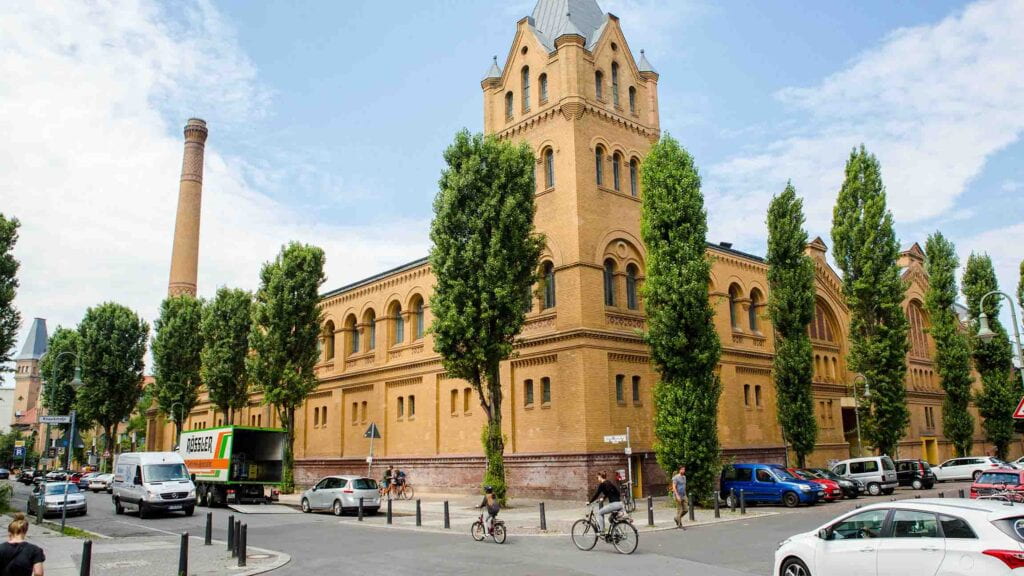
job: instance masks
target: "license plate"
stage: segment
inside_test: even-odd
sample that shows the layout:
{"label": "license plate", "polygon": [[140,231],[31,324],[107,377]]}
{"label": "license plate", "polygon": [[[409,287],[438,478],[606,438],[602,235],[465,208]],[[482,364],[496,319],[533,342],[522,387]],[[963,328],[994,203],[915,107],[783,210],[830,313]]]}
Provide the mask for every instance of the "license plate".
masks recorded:
{"label": "license plate", "polygon": [[173,505],[166,508],[169,510],[179,510],[183,507],[179,505]]}

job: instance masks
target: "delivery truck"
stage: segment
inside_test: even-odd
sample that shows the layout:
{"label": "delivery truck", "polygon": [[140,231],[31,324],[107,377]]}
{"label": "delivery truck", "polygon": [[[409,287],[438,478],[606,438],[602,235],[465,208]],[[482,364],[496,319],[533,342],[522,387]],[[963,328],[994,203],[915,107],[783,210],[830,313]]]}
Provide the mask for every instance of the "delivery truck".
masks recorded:
{"label": "delivery truck", "polygon": [[222,426],[213,428],[181,432],[179,452],[194,479],[197,503],[202,506],[223,506],[228,504],[261,503],[268,501],[267,489],[279,486],[283,478],[283,460],[287,435],[284,430],[241,426]]}

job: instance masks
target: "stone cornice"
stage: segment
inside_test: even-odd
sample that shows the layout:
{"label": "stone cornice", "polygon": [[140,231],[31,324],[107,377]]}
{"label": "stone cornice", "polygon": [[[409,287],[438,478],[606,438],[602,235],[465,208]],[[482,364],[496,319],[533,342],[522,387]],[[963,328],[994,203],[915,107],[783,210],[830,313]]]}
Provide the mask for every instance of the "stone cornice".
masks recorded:
{"label": "stone cornice", "polygon": [[[385,277],[350,291],[330,296],[321,300],[318,305],[322,308],[350,301],[377,293],[404,283],[431,275],[432,270],[429,264],[425,263],[419,267],[399,273],[393,276]],[[427,306],[428,295],[423,295],[425,309]]]}

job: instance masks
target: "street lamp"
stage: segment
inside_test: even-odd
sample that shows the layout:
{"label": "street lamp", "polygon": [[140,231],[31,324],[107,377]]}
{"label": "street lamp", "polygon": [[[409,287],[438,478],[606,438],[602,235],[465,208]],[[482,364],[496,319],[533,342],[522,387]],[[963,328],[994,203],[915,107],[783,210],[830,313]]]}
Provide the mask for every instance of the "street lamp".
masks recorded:
{"label": "street lamp", "polygon": [[[171,416],[173,421],[174,419],[176,426],[176,432],[175,449],[180,442],[180,437],[181,427],[184,416],[184,408],[183,403],[179,402],[174,402],[171,406]],[[182,408],[178,413],[177,419],[174,409],[175,406],[179,406]]]}
{"label": "street lamp", "polygon": [[859,408],[860,400],[857,394],[857,382],[860,381],[864,383],[864,391],[863,398],[870,398],[870,386],[865,377],[861,374],[857,374],[854,379],[852,384],[853,388],[853,393],[855,404],[855,417],[858,445],[858,455],[863,457],[863,449],[860,422],[859,419]]}
{"label": "street lamp", "polygon": [[[1008,302],[1014,331],[1017,356],[1023,363],[1022,349],[1019,329],[1013,299],[1008,295],[1000,291],[992,291],[985,294],[981,299],[979,306],[979,330],[977,336],[981,340],[987,343],[998,335],[989,326],[989,320],[988,316],[984,311],[984,303],[987,298],[992,295],[998,295],[1004,297]],[[1022,382],[1024,386],[1024,366],[1020,371]]]}

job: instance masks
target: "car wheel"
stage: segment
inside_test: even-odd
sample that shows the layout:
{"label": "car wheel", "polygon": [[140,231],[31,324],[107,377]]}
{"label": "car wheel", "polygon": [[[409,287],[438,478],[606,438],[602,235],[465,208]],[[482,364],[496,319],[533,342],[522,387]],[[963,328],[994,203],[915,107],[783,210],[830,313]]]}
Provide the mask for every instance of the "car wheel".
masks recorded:
{"label": "car wheel", "polygon": [[184,508],[184,512],[187,517],[193,516],[195,508],[194,506],[189,506]]}
{"label": "car wheel", "polygon": [[301,509],[303,513],[309,513],[311,512],[311,508],[309,502],[307,498],[303,498],[301,502]]}
{"label": "car wheel", "polygon": [[335,500],[333,504],[332,511],[335,516],[342,516],[344,511],[343,507],[340,500]]}
{"label": "car wheel", "polygon": [[125,511],[124,507],[123,507],[118,499],[115,499],[114,502],[115,514],[118,515],[123,515]]}
{"label": "car wheel", "polygon": [[797,494],[793,492],[786,492],[783,496],[782,500],[784,505],[790,508],[796,507],[800,502],[799,498]]}
{"label": "car wheel", "polygon": [[977,482],[979,477],[982,475],[982,471],[978,470],[973,473],[972,477],[974,482]]}
{"label": "car wheel", "polygon": [[869,483],[867,487],[868,493],[873,496],[877,496],[881,494],[881,486],[876,483]]}
{"label": "car wheel", "polygon": [[797,558],[791,558],[786,559],[782,564],[780,571],[780,576],[811,576],[810,572],[802,561]]}
{"label": "car wheel", "polygon": [[912,488],[916,490],[921,490],[923,487],[923,483],[918,479],[914,479],[912,483]]}
{"label": "car wheel", "polygon": [[149,511],[148,507],[144,502],[140,502],[139,504],[138,517],[143,520],[149,516]]}

